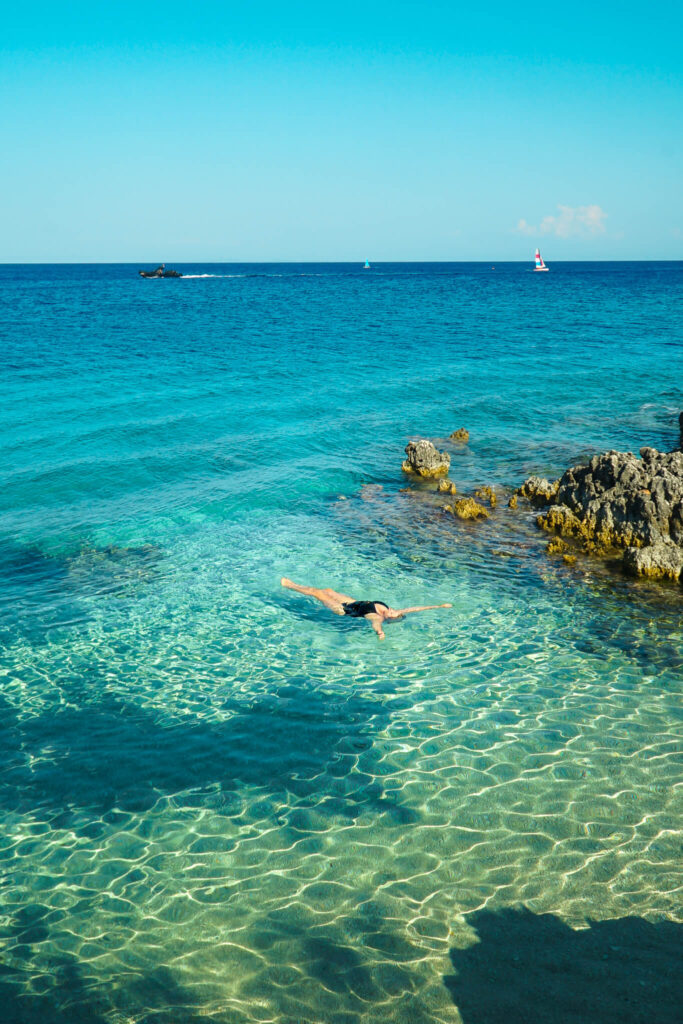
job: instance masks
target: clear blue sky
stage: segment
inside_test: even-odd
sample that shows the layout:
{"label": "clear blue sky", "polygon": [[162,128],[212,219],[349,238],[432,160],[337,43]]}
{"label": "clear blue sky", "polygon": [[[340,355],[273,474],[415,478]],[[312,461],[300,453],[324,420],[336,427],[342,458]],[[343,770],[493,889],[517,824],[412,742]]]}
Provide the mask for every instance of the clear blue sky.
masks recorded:
{"label": "clear blue sky", "polygon": [[678,259],[683,257],[683,6],[679,1],[540,4],[430,2],[262,3],[138,1],[76,3],[5,6],[0,37],[0,261],[150,261],[528,259],[538,243],[546,259]]}

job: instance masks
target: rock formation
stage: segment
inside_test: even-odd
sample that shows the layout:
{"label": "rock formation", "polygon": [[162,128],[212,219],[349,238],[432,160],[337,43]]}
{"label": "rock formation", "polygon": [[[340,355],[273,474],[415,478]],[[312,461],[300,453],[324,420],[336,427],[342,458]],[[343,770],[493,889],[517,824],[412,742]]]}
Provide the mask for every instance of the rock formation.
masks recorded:
{"label": "rock formation", "polygon": [[683,578],[683,548],[675,544],[658,541],[653,544],[643,548],[631,547],[625,551],[623,560],[625,568],[633,575],[658,578],[669,578],[675,580]]}
{"label": "rock formation", "polygon": [[535,504],[554,502],[537,520],[538,525],[547,530],[577,540],[587,553],[613,557],[621,552],[623,567],[633,574],[679,580],[683,575],[683,452],[663,453],[648,447],[641,449],[641,459],[630,453],[611,451],[593,457],[587,465],[569,468],[555,486],[533,477],[518,492]]}
{"label": "rock formation", "polygon": [[536,476],[530,476],[515,493],[527,499],[534,505],[540,507],[550,504],[557,494],[559,484],[559,480],[552,483],[545,478]]}
{"label": "rock formation", "polygon": [[448,479],[444,479],[439,482],[437,489],[438,493],[444,493],[454,495],[457,493],[457,489],[455,483]]}
{"label": "rock formation", "polygon": [[464,520],[472,520],[489,518],[489,513],[485,507],[477,502],[471,497],[459,499],[452,504],[445,506],[445,510],[449,511],[458,518]]}
{"label": "rock formation", "polygon": [[445,452],[439,452],[431,442],[424,439],[409,442],[405,449],[406,457],[402,465],[403,472],[414,474],[428,479],[447,475],[450,464],[450,456]]}
{"label": "rock formation", "polygon": [[464,428],[459,428],[450,434],[450,440],[456,441],[464,443],[468,442],[470,436],[468,430]]}

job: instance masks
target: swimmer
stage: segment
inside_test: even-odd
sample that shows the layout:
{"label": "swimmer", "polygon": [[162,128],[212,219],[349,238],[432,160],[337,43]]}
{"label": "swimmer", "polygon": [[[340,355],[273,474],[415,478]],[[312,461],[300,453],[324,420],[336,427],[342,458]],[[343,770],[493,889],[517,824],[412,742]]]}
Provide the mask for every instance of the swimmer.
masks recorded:
{"label": "swimmer", "polygon": [[342,594],[330,588],[318,588],[299,585],[283,576],[280,582],[283,587],[293,590],[316,599],[337,615],[346,615],[356,618],[365,618],[371,625],[380,639],[384,639],[385,635],[382,627],[385,621],[397,620],[408,614],[435,609],[452,607],[451,603],[427,606],[414,606],[395,610],[382,601],[357,601],[348,595]]}

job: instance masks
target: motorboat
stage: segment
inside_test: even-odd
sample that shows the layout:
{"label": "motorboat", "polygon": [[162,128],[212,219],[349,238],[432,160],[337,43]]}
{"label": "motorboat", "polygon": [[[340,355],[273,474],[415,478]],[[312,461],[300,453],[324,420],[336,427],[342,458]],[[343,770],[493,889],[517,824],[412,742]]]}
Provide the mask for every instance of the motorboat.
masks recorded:
{"label": "motorboat", "polygon": [[144,278],[178,278],[183,276],[182,273],[172,270],[167,270],[164,263],[152,271],[139,270],[139,275]]}

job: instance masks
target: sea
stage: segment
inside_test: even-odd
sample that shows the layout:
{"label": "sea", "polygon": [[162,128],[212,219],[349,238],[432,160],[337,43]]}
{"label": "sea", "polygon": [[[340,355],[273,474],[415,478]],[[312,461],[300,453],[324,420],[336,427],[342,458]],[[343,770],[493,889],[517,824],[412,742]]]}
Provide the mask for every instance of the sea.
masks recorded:
{"label": "sea", "polygon": [[[600,451],[677,448],[683,397],[683,263],[551,263],[549,274],[534,274],[531,263],[396,263],[364,268],[358,264],[177,265],[181,279],[142,280],[135,265],[0,265],[0,1002],[3,1024],[379,1024],[675,1021],[680,1010],[683,588],[628,580],[610,564],[549,556],[532,508],[508,508],[508,497],[531,473],[553,478]],[[451,477],[461,496],[490,485],[499,499],[486,520],[463,523],[444,510],[444,497],[400,470],[407,442],[426,437],[451,455]],[[452,604],[387,625],[382,642],[365,622],[336,616],[314,600],[280,587],[280,577],[394,605]],[[462,426],[470,432],[466,444],[449,439]]]}

